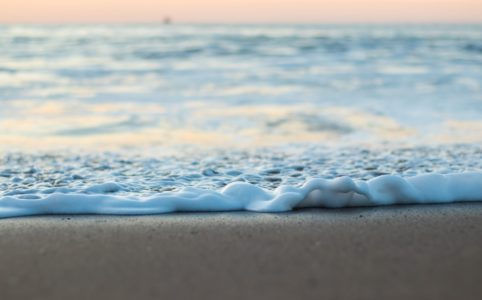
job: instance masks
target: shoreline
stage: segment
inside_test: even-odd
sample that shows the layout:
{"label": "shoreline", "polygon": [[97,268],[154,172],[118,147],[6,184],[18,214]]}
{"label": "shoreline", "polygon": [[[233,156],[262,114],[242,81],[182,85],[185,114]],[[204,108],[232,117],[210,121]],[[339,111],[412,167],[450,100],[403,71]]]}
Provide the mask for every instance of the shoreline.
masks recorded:
{"label": "shoreline", "polygon": [[[381,175],[366,181],[354,179],[344,176],[333,179],[312,178],[304,182],[301,186],[289,185],[281,185],[273,190],[265,189],[255,184],[244,182],[234,181],[226,185],[220,191],[190,187],[186,187],[178,191],[167,191],[143,197],[132,193],[127,196],[116,195],[117,192],[132,192],[130,186],[111,182],[96,184],[81,190],[77,189],[61,188],[14,190],[0,196],[0,218],[36,215],[63,214],[150,215],[179,212],[217,212],[244,211],[276,213],[290,211],[299,208],[333,208],[379,206],[406,204],[450,203],[463,202],[481,202],[482,172],[477,172],[447,174],[429,173],[405,178],[394,175]],[[212,169],[207,169],[202,173],[211,176],[220,174]],[[83,178],[78,175],[71,175],[72,179]],[[280,173],[278,168],[269,171]],[[34,173],[38,171],[35,168],[30,170]]]}

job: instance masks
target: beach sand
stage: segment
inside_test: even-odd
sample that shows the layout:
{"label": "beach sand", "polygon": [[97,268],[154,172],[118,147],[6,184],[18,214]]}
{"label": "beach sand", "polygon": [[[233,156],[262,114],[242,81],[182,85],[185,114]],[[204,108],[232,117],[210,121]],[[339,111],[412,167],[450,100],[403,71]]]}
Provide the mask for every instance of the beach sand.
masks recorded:
{"label": "beach sand", "polygon": [[50,216],[4,219],[0,221],[0,299],[190,299],[194,298],[215,299],[410,299],[482,299],[482,203],[380,207],[371,208],[302,210],[283,214],[235,213],[202,213],[123,217],[113,216]]}

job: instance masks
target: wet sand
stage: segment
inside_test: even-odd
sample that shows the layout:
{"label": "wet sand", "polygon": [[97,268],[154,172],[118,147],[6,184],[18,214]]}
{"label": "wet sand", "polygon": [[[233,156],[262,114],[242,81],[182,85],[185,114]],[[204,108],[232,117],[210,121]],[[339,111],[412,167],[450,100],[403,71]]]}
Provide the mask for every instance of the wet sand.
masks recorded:
{"label": "wet sand", "polygon": [[236,213],[208,213],[126,217],[108,216],[50,216],[6,219],[0,220],[0,299],[161,299],[193,299],[297,299],[482,299],[482,203],[465,204],[404,206],[327,210],[305,210],[282,214]]}

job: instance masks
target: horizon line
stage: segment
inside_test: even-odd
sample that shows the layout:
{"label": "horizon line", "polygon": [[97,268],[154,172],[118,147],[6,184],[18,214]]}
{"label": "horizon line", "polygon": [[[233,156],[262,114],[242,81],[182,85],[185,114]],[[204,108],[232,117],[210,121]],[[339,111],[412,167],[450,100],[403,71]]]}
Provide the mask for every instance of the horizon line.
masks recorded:
{"label": "horizon line", "polygon": [[181,22],[170,21],[173,23],[166,24],[163,20],[155,21],[107,21],[103,22],[99,21],[73,22],[53,22],[23,21],[19,22],[3,21],[0,20],[0,25],[61,25],[163,25],[167,27],[169,26],[184,25],[482,25],[482,20],[478,21],[361,21],[347,22],[343,21],[337,22],[325,22],[321,21],[313,22],[252,22],[211,22],[195,21]]}

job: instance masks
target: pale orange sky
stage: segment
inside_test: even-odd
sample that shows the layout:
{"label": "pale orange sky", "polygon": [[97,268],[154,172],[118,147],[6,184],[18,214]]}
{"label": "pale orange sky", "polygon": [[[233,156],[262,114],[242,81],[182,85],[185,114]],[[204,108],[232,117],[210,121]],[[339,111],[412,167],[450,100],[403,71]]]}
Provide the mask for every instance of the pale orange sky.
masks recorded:
{"label": "pale orange sky", "polygon": [[183,23],[347,23],[354,23],[365,22],[371,23],[384,22],[434,22],[477,23],[482,22],[482,0],[0,0],[0,23],[87,23],[120,22],[158,22],[168,15],[176,22]]}

